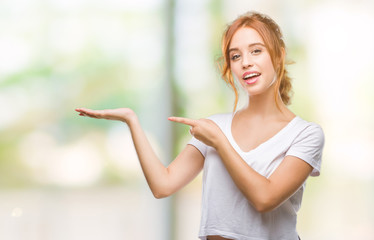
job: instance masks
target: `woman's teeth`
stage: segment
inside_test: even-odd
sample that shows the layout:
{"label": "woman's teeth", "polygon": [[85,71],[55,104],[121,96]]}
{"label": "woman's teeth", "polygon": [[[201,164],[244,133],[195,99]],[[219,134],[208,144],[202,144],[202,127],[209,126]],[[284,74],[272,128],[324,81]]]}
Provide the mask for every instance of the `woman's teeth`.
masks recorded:
{"label": "woman's teeth", "polygon": [[258,73],[252,73],[245,75],[243,79],[246,80],[250,78],[255,77],[261,75]]}

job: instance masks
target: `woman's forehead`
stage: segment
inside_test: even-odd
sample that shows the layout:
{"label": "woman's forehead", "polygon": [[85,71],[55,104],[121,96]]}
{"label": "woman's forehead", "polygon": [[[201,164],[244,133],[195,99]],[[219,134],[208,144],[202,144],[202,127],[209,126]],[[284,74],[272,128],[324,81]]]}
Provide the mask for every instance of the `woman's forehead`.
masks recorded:
{"label": "woman's forehead", "polygon": [[233,36],[230,44],[230,48],[238,48],[243,45],[253,45],[256,43],[260,43],[264,45],[264,42],[261,36],[255,29],[248,27],[244,27],[240,28],[235,32]]}

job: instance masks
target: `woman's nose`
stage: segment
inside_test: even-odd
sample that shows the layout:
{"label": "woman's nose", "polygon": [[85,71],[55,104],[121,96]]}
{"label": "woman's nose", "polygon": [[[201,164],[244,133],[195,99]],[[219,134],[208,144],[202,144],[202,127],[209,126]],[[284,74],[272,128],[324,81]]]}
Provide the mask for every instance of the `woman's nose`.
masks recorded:
{"label": "woman's nose", "polygon": [[247,56],[243,56],[242,59],[242,68],[245,69],[250,67],[253,66],[253,63],[250,57]]}

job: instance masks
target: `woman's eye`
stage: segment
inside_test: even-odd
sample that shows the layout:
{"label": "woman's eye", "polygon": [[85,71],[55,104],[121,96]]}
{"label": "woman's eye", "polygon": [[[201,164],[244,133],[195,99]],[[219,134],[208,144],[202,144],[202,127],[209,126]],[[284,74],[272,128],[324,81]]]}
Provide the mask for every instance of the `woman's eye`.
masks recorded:
{"label": "woman's eye", "polygon": [[241,56],[238,54],[236,54],[232,56],[231,59],[232,60],[236,60]]}
{"label": "woman's eye", "polygon": [[260,49],[256,49],[251,52],[253,56],[254,55],[257,55],[261,53],[263,51]]}

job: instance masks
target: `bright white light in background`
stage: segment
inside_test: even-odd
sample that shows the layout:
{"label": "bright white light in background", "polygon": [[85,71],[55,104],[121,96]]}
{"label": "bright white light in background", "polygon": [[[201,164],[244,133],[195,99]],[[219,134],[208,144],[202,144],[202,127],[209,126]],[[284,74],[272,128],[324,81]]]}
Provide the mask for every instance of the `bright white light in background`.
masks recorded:
{"label": "bright white light in background", "polygon": [[107,145],[106,143],[107,150],[115,164],[118,167],[124,171],[135,171],[139,170],[139,165],[138,160],[134,146],[132,140],[131,135],[124,123],[122,124],[116,124],[108,130]]}
{"label": "bright white light in background", "polygon": [[31,52],[30,47],[27,42],[26,42],[20,38],[13,36],[9,36],[3,35],[0,39],[0,72],[3,76],[3,74],[9,74],[20,70],[25,68],[30,62],[32,53]]}
{"label": "bright white light in background", "polygon": [[22,217],[23,213],[23,212],[22,208],[18,207],[17,207],[13,209],[11,213],[11,216],[15,218]]}
{"label": "bright white light in background", "polygon": [[373,118],[371,107],[372,103],[367,101],[371,97],[365,96],[365,89],[372,85],[372,79],[368,78],[373,70],[374,60],[374,31],[368,27],[374,25],[374,17],[370,11],[357,4],[346,4],[339,5],[332,3],[320,5],[310,12],[310,29],[307,49],[310,60],[310,68],[312,92],[318,110],[319,118],[323,120],[326,137],[326,147],[331,150],[331,156],[326,163],[337,172],[343,171],[345,175],[350,175],[356,178],[373,179],[374,173],[374,152],[370,145],[374,142],[373,135],[368,136],[367,132],[373,129],[371,125],[365,118]]}
{"label": "bright white light in background", "polygon": [[92,143],[87,141],[81,141],[77,143],[62,147],[55,152],[55,156],[51,156],[51,161],[46,165],[47,176],[50,180],[50,182],[65,186],[85,186],[93,184],[100,178],[103,168],[103,164],[98,153]]}
{"label": "bright white light in background", "polygon": [[[160,23],[155,22],[156,27],[154,29],[155,32],[153,34],[149,31],[145,32],[140,28],[137,30],[133,30],[131,35],[128,36],[129,41],[126,47],[129,53],[129,57],[132,61],[128,63],[134,68],[141,69],[149,68],[151,66],[155,66],[159,65],[159,62],[163,53],[162,54],[163,39],[158,37],[157,31]],[[146,76],[139,76],[139,78],[149,79],[149,75],[143,74]],[[155,83],[154,81],[150,81],[149,84]]]}
{"label": "bright white light in background", "polygon": [[31,168],[35,174],[36,178],[43,183],[48,184],[52,183],[61,186],[87,186],[95,183],[101,176],[103,168],[103,163],[100,153],[95,146],[92,140],[99,136],[91,135],[84,136],[76,142],[68,143],[70,145],[58,146],[53,136],[41,131],[35,131],[24,138],[20,145],[19,149],[21,157],[25,164]]}
{"label": "bright white light in background", "polygon": [[85,31],[86,27],[79,19],[69,18],[62,18],[52,22],[50,28],[49,37],[49,41],[52,49],[60,54],[77,54],[84,49],[87,44],[89,40]]}
{"label": "bright white light in background", "polygon": [[211,28],[210,24],[215,24],[208,20],[210,20],[209,16],[203,7],[207,3],[204,1],[198,1],[177,1],[177,10],[179,15],[176,22],[176,41],[175,39],[177,59],[176,64],[177,76],[176,81],[184,90],[190,93],[209,88],[210,78],[210,70],[214,71],[214,58],[210,59],[211,43],[209,40],[211,32],[205,30]]}
{"label": "bright white light in background", "polygon": [[0,90],[0,108],[2,112],[0,119],[0,130],[4,129],[18,120],[24,115],[28,107],[28,101],[26,91],[25,89],[14,87],[10,87],[8,88],[4,88]]}
{"label": "bright white light in background", "polygon": [[356,178],[362,180],[369,181],[373,179],[374,169],[374,148],[373,150],[374,143],[373,139],[368,139],[361,136],[361,138],[352,139],[352,138],[347,136],[347,138],[334,141],[329,147],[332,151],[331,156],[333,156],[334,164],[334,168],[339,171],[344,171],[348,175],[352,175]]}
{"label": "bright white light in background", "polygon": [[[100,3],[100,7],[104,7],[106,6],[111,10],[116,9],[127,10],[129,11],[138,10],[136,11],[148,9],[153,10],[158,7],[163,5],[162,4],[162,0],[139,0],[135,1],[127,0],[106,0],[104,6]],[[94,1],[90,0],[78,0],[80,1],[72,0],[48,0],[56,7],[70,11],[81,7],[83,8],[88,6],[89,5],[95,5],[95,1]],[[97,2],[102,2],[100,1],[96,1]]]}
{"label": "bright white light in background", "polygon": [[56,148],[56,144],[55,139],[51,135],[41,131],[34,131],[23,138],[19,145],[19,153],[22,161],[36,173],[35,176],[38,180],[45,181],[44,171],[43,168],[49,159],[53,156],[54,150]]}
{"label": "bright white light in background", "polygon": [[117,57],[118,55],[123,56],[126,52],[131,32],[127,27],[124,27],[124,23],[120,17],[114,16],[110,18],[101,18],[99,16],[90,19],[90,26],[86,26],[90,28],[90,35],[97,45],[106,55],[113,56]]}
{"label": "bright white light in background", "polygon": [[[119,124],[114,124],[112,128],[108,131],[107,144],[106,143],[107,150],[115,164],[125,172],[132,171],[139,171],[140,167],[138,159],[131,135],[127,127],[124,123]],[[163,161],[163,154],[161,149],[158,143],[152,134],[146,132],[147,137],[156,154],[160,157],[161,161]]]}

